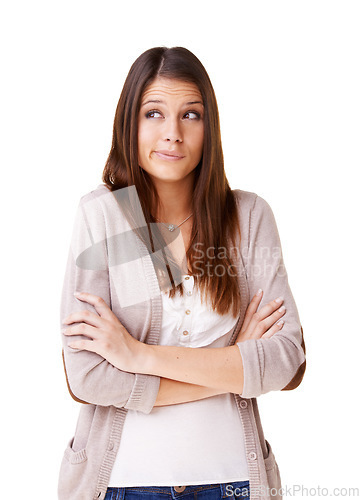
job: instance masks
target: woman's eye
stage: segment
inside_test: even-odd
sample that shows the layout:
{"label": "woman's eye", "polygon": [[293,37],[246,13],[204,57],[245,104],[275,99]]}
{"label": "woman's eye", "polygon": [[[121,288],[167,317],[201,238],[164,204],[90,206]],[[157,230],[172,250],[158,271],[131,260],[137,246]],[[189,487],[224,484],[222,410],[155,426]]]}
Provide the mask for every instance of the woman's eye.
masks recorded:
{"label": "woman's eye", "polygon": [[[184,117],[189,119],[192,120],[196,120],[200,119],[200,115],[198,112],[190,111],[189,111],[184,114]],[[145,114],[146,118],[157,118],[162,117],[162,115],[159,111],[155,110],[151,110]]]}
{"label": "woman's eye", "polygon": [[153,115],[161,115],[160,112],[156,111],[157,110],[152,110],[147,113],[146,114],[146,118],[151,118],[156,117]]}
{"label": "woman's eye", "polygon": [[183,116],[191,115],[193,115],[192,117],[190,116],[191,121],[192,120],[194,119],[198,119],[200,118],[200,114],[196,112],[190,111],[188,112]]}

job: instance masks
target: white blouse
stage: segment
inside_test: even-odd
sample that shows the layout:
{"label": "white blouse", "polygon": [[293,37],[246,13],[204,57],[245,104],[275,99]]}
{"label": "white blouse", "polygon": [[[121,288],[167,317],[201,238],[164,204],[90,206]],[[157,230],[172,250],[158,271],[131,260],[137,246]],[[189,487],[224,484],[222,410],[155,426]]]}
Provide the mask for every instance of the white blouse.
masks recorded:
{"label": "white blouse", "polygon": [[185,294],[182,298],[180,294],[176,294],[174,298],[170,299],[167,292],[162,292],[163,302],[163,316],[161,338],[160,345],[175,345],[191,347],[201,347],[208,346],[235,326],[236,320],[232,315],[221,316],[211,310],[208,302],[202,305],[199,291],[194,289],[194,280],[193,276],[187,275],[183,275],[183,283]]}
{"label": "white blouse", "polygon": [[[123,429],[120,444],[110,478],[109,487],[194,485],[199,484],[218,483],[249,480],[249,476],[245,452],[243,428],[233,395],[228,393],[196,401],[166,406],[156,407],[148,414],[133,410],[128,410]],[[202,303],[200,293],[194,286],[194,278],[189,275],[183,275],[183,283],[186,294],[182,297],[178,294],[171,300],[166,292],[161,292],[163,303],[162,325],[159,344],[183,346],[194,348],[208,347],[224,347],[228,345],[236,320],[230,313],[222,316],[213,311],[207,302]]]}

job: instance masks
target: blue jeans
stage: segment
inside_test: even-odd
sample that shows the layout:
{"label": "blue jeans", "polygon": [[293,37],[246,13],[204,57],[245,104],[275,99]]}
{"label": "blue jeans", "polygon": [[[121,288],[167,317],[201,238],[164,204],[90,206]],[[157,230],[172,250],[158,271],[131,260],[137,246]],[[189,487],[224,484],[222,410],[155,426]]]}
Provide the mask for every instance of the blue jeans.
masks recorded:
{"label": "blue jeans", "polygon": [[250,500],[250,492],[249,481],[239,481],[237,482],[199,485],[179,486],[172,487],[168,486],[149,486],[127,487],[109,487],[106,493],[105,500],[171,500],[175,499],[186,500],[218,500],[222,499],[237,500]]}

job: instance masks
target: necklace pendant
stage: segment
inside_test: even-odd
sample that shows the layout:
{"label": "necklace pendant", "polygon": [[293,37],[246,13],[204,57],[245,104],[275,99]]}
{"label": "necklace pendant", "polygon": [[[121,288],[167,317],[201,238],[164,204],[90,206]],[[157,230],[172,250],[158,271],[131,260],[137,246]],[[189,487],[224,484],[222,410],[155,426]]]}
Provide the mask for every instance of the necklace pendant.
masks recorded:
{"label": "necklace pendant", "polygon": [[169,226],[168,224],[168,230],[172,232],[173,231],[174,231],[176,226],[174,224],[170,224]]}

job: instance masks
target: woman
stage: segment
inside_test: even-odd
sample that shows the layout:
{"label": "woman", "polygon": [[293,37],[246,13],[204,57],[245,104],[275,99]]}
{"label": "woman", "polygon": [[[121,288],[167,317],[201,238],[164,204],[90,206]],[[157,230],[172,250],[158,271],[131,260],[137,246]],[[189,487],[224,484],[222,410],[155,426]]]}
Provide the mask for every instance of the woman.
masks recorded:
{"label": "woman", "polygon": [[275,219],[267,202],[254,193],[230,188],[225,175],[216,98],[206,70],[191,52],[181,47],[158,47],[145,51],[131,66],[115,114],[112,146],[103,175],[103,184],[80,198],[62,292],[61,317],[64,366],[69,390],[73,398],[82,404],[74,437],[69,442],[62,461],[59,482],[59,499],[160,499],[180,497],[214,500],[220,498],[281,498],[279,471],[270,444],[264,439],[255,397],[273,390],[293,389],[299,385],[305,371],[305,348],[298,313],[287,279]]}

